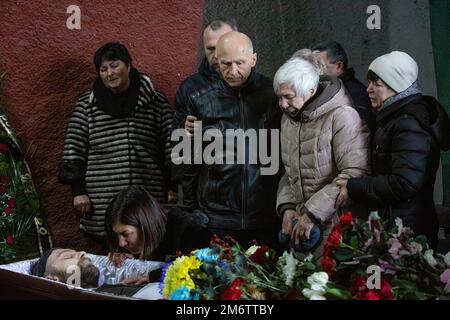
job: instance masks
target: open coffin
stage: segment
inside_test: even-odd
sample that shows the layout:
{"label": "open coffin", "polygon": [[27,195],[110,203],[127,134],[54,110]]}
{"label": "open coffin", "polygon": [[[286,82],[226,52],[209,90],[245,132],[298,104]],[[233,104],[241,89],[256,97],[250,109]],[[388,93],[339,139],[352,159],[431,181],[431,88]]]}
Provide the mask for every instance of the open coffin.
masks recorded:
{"label": "open coffin", "polygon": [[[47,299],[70,300],[99,300],[122,299],[147,299],[152,300],[161,298],[159,292],[158,283],[151,283],[144,287],[132,296],[116,295],[108,293],[95,291],[95,289],[75,288],[62,283],[51,280],[30,275],[30,265],[38,259],[25,260],[9,264],[0,265],[0,299]],[[156,270],[162,267],[163,263],[154,261],[143,261],[130,259],[125,261],[125,265],[117,272],[118,281],[127,277],[132,277],[142,273],[143,271],[148,272]],[[105,273],[108,263],[108,257],[88,254],[88,256],[99,269],[101,282]]]}

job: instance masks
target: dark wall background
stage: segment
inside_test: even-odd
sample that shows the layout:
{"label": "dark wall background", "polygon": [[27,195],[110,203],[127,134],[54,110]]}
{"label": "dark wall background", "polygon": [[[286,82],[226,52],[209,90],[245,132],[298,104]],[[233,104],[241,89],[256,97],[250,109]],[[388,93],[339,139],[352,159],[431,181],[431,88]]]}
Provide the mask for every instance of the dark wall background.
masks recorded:
{"label": "dark wall background", "polygon": [[[319,42],[332,39],[341,43],[347,52],[351,66],[355,67],[358,77],[364,82],[367,68],[371,61],[379,55],[395,50],[406,51],[414,57],[420,66],[420,79],[426,92],[436,94],[436,88],[430,30],[429,5],[428,0],[355,0],[231,0],[227,1],[215,0],[205,0],[204,22],[219,17],[232,17],[236,19],[240,31],[248,34],[254,42],[258,56],[257,70],[271,77],[281,64],[297,50],[306,47],[310,47]],[[366,26],[366,21],[369,16],[366,11],[370,5],[378,5],[381,10],[381,30],[369,30]]]}
{"label": "dark wall background", "polygon": [[[438,96],[441,103],[447,108],[447,112],[450,113],[450,92],[449,88],[450,78],[450,67],[449,63],[450,59],[450,38],[449,34],[450,30],[450,1],[432,0],[430,2],[431,29],[433,44],[433,51],[435,59],[436,72]],[[444,154],[442,158],[444,183],[444,199],[446,205],[450,205],[450,151]]]}

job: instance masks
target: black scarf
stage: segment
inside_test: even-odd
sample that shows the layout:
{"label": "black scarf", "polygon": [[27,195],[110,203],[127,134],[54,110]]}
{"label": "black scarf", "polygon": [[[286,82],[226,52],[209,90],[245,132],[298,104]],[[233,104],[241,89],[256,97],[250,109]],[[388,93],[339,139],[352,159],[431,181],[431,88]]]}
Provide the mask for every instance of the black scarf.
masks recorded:
{"label": "black scarf", "polygon": [[55,249],[49,249],[30,267],[30,274],[35,276],[42,277],[44,276],[46,268],[46,265],[49,257],[54,250]]}
{"label": "black scarf", "polygon": [[94,95],[96,99],[96,105],[104,112],[115,118],[122,118],[127,117],[133,114],[137,103],[140,90],[140,75],[137,69],[131,68],[129,75],[130,79],[130,86],[126,91],[115,94],[104,85],[100,77],[97,78],[94,83],[93,88]]}

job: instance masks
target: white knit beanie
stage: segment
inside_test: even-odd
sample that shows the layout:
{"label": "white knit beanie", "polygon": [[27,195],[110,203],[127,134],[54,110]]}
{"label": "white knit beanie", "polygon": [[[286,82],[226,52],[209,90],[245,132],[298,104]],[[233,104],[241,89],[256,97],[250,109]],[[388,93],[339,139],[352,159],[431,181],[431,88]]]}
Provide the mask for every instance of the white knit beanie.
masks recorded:
{"label": "white knit beanie", "polygon": [[404,52],[396,51],[377,57],[370,65],[368,69],[372,71],[397,93],[399,93],[405,90],[409,87],[417,80],[418,74],[418,66],[414,59],[411,56]]}

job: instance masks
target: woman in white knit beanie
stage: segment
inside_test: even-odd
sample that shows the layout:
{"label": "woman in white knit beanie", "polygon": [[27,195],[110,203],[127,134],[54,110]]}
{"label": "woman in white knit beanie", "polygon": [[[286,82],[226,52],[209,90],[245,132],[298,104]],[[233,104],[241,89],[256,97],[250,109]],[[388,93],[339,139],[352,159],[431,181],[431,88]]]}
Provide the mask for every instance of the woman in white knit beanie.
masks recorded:
{"label": "woman in white knit beanie", "polygon": [[341,187],[341,191],[336,201],[336,207],[346,206],[351,200],[366,204],[370,210],[377,210],[384,219],[394,222],[395,218],[401,218],[405,226],[411,227],[418,234],[425,235],[431,248],[437,248],[438,223],[433,198],[434,183],[440,157],[440,145],[447,138],[433,132],[431,127],[438,121],[431,110],[437,110],[437,102],[434,98],[422,96],[420,87],[417,82],[418,74],[418,66],[412,57],[405,52],[395,51],[377,58],[369,65],[368,76],[369,83],[367,90],[372,106],[377,112],[376,129],[372,139],[372,176],[337,181],[337,185]]}
{"label": "woman in white knit beanie", "polygon": [[418,74],[418,66],[414,59],[406,53],[398,51],[394,51],[377,58],[370,64],[368,74],[369,85],[367,91],[373,107],[377,110],[382,107],[385,107],[407,96],[421,93],[421,89],[417,82]]}

